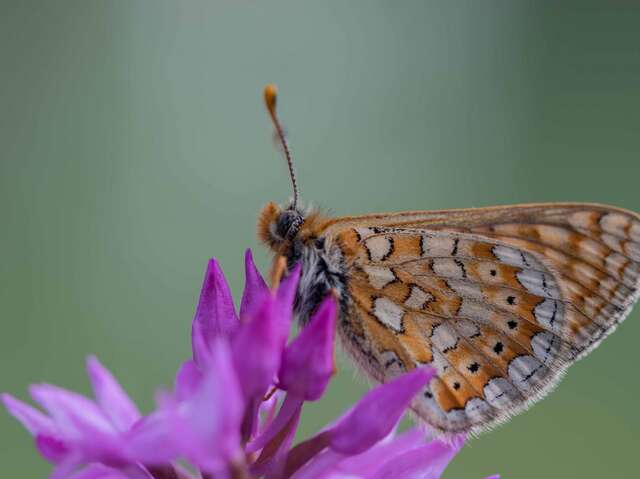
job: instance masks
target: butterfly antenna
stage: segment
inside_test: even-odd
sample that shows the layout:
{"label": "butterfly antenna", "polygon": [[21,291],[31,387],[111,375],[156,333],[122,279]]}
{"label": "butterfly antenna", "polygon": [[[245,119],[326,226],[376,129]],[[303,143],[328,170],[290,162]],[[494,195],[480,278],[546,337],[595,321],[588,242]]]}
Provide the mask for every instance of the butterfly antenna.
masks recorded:
{"label": "butterfly antenna", "polygon": [[269,83],[264,90],[264,100],[284,152],[288,167],[293,190],[294,199],[293,200],[293,209],[296,208],[298,200],[298,190],[295,172],[293,166],[292,159],[288,144],[284,132],[277,115],[276,111],[277,89],[275,85]]}

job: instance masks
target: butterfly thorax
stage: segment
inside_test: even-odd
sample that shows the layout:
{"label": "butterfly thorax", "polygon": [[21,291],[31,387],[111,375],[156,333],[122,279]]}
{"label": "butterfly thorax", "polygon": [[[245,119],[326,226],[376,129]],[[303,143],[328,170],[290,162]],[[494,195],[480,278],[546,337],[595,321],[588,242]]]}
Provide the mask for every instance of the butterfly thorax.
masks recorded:
{"label": "butterfly thorax", "polygon": [[348,306],[346,302],[346,267],[341,249],[323,234],[327,220],[316,211],[312,210],[307,211],[291,205],[282,207],[274,203],[269,203],[263,209],[258,220],[258,237],[278,256],[284,256],[287,260],[287,267],[291,270],[297,263],[301,264],[302,270],[295,303],[295,316],[301,324],[305,324],[322,299],[334,289],[341,299],[343,312]]}

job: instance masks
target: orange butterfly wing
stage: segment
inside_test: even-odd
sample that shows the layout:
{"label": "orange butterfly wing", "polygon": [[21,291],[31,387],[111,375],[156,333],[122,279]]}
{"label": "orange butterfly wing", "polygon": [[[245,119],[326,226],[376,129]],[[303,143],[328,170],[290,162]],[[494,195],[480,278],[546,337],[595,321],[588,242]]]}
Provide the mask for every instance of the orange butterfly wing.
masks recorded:
{"label": "orange butterfly wing", "polygon": [[348,291],[353,307],[339,328],[346,348],[369,375],[380,382],[421,364],[434,365],[439,375],[413,404],[413,409],[431,425],[445,432],[478,431],[504,420],[541,398],[558,380],[564,368],[591,350],[626,316],[637,297],[640,268],[640,218],[634,213],[598,205],[574,204],[551,204],[450,211],[405,213],[338,219],[328,224],[324,234],[339,244],[349,269]]}

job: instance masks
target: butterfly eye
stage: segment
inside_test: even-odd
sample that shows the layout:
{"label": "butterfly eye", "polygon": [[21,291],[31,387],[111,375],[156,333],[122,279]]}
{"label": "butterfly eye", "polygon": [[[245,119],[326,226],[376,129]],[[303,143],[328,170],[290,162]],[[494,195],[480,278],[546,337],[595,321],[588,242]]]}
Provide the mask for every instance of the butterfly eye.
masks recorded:
{"label": "butterfly eye", "polygon": [[292,240],[298,233],[304,221],[302,214],[296,210],[289,209],[282,212],[277,220],[276,229],[276,233],[282,238],[286,240]]}

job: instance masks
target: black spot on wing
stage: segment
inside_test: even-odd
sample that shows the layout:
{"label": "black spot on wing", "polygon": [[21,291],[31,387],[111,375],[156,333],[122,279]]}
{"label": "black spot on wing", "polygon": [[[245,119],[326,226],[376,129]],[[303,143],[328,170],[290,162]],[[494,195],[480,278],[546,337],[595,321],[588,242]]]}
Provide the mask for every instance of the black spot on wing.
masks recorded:
{"label": "black spot on wing", "polygon": [[381,261],[384,261],[388,259],[393,253],[395,248],[394,241],[392,237],[386,237],[386,238],[388,242],[388,250],[386,254],[381,258]]}
{"label": "black spot on wing", "polygon": [[457,337],[455,343],[452,345],[448,347],[446,347],[442,349],[442,353],[446,353],[445,354],[451,351],[456,349],[459,343],[460,339],[461,338]]}
{"label": "black spot on wing", "polygon": [[453,250],[452,248],[451,256],[456,256],[458,251],[459,239],[460,238],[455,238],[454,243]]}
{"label": "black spot on wing", "polygon": [[553,325],[556,320],[556,318],[558,310],[558,302],[556,301],[554,301],[554,309],[551,316],[550,321],[549,320],[550,325]]}
{"label": "black spot on wing", "polygon": [[474,373],[476,373],[480,368],[480,366],[477,362],[473,362],[473,363],[469,365],[467,369],[471,372]]}
{"label": "black spot on wing", "polygon": [[365,242],[363,245],[365,250],[367,254],[368,261],[371,262],[372,260],[372,255],[369,247],[368,247]]}
{"label": "black spot on wing", "polygon": [[465,279],[467,278],[467,274],[466,269],[464,264],[461,260],[457,259],[454,260],[454,261],[456,265],[460,268],[462,278]]}

